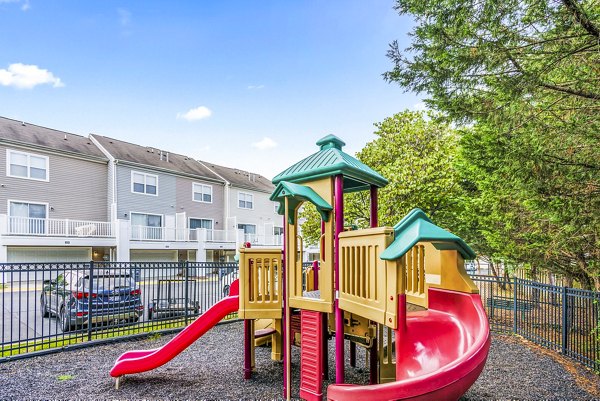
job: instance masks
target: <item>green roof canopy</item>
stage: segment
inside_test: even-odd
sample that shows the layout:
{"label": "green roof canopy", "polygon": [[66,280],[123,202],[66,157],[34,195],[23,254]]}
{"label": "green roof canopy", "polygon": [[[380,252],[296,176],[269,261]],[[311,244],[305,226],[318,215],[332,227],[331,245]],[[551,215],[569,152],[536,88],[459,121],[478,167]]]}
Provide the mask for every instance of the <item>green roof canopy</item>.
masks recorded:
{"label": "green roof canopy", "polygon": [[275,189],[269,199],[273,201],[279,202],[278,214],[284,214],[285,200],[286,196],[288,199],[288,208],[289,206],[288,221],[289,224],[294,224],[294,211],[298,204],[304,201],[308,201],[314,204],[320,214],[323,221],[328,221],[330,213],[333,209],[333,207],[314,191],[312,188],[284,181],[281,181]]}
{"label": "green roof canopy", "polygon": [[374,185],[380,187],[387,185],[388,181],[382,176],[372,169],[355,158],[342,151],[342,148],[345,144],[342,140],[333,135],[329,135],[319,140],[316,144],[320,147],[319,151],[298,162],[285,170],[273,178],[272,182],[276,185],[283,181],[299,183],[340,174],[344,175],[344,192],[351,192],[369,189],[370,185]]}
{"label": "green roof canopy", "polygon": [[473,259],[477,256],[472,249],[459,237],[435,225],[432,222],[421,209],[415,208],[404,217],[399,223],[394,226],[395,236],[395,240],[381,253],[380,258],[384,260],[395,260],[400,258],[407,252],[417,243],[423,241],[432,242],[437,249],[446,250],[452,249],[456,250],[462,255],[464,259]]}

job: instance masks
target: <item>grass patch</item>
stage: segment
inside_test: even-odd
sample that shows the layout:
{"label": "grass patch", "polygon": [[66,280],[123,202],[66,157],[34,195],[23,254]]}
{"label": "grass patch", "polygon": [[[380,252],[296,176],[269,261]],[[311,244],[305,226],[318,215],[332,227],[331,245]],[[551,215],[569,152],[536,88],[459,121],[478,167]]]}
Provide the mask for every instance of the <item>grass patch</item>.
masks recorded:
{"label": "grass patch", "polygon": [[71,375],[59,375],[57,378],[58,381],[68,381],[73,379],[75,377]]}

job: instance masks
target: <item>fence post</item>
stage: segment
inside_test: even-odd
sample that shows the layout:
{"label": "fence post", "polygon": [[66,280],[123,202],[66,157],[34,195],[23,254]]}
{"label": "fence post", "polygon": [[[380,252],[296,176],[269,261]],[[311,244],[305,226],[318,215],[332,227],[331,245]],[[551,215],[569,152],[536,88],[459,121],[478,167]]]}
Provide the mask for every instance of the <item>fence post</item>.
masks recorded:
{"label": "fence post", "polygon": [[513,332],[518,335],[518,329],[517,316],[518,312],[517,303],[517,280],[516,274],[513,278]]}
{"label": "fence post", "polygon": [[[93,259],[90,263],[89,282],[88,306],[88,316],[87,333],[88,341],[92,341],[92,325],[93,317],[92,300],[94,271],[94,264]],[[85,288],[82,289],[85,291]]]}
{"label": "fence post", "polygon": [[568,344],[568,304],[567,287],[563,286],[562,289],[562,355],[566,355],[567,348]]}
{"label": "fence post", "polygon": [[188,305],[190,305],[189,292],[189,265],[187,260],[182,262],[182,267],[184,271],[184,291],[185,305],[184,309],[185,313],[185,324],[187,327],[188,323],[188,315],[189,317],[188,309]]}

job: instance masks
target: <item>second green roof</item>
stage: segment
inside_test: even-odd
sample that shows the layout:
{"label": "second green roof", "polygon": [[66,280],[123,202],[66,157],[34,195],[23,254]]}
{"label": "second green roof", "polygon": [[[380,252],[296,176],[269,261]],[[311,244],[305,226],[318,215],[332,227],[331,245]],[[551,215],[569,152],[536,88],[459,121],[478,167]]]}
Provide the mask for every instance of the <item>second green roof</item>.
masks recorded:
{"label": "second green roof", "polygon": [[344,175],[344,192],[350,192],[368,189],[372,184],[379,188],[387,185],[388,181],[378,173],[366,165],[355,158],[342,151],[342,148],[345,144],[342,140],[333,135],[329,135],[319,140],[316,144],[321,147],[319,151],[296,163],[273,178],[272,182],[276,185],[282,181],[294,182],[299,183],[340,174]]}

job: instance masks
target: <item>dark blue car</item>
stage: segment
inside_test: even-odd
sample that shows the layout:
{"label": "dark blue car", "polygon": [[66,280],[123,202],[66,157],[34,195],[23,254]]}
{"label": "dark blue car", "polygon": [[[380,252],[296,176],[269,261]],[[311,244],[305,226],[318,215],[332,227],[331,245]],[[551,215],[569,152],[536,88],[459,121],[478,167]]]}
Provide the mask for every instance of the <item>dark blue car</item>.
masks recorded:
{"label": "dark blue car", "polygon": [[127,273],[117,270],[98,271],[91,281],[91,292],[89,273],[84,271],[68,271],[57,276],[56,280],[45,280],[43,290],[40,299],[40,311],[44,317],[55,316],[59,318],[63,332],[79,328],[90,323],[137,322],[143,314],[144,308],[141,297],[141,291],[136,281]]}

